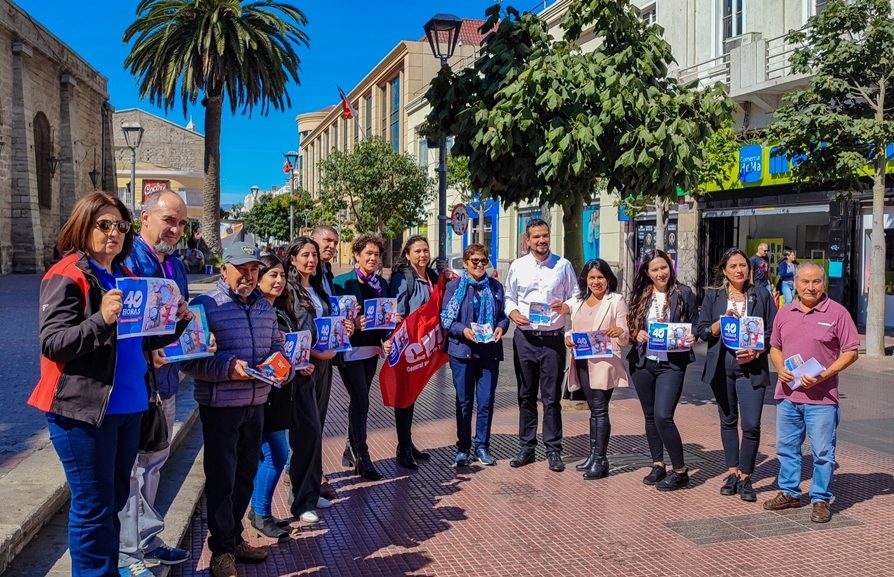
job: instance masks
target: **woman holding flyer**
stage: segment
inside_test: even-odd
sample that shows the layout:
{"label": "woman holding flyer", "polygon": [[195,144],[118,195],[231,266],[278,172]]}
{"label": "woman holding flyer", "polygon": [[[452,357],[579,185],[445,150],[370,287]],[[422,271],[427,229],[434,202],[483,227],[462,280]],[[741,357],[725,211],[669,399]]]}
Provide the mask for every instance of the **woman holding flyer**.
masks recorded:
{"label": "woman holding flyer", "polygon": [[[635,342],[627,356],[631,375],[645,416],[645,430],[653,464],[651,471],[642,481],[647,485],[653,485],[660,491],[672,491],[686,486],[689,481],[688,470],[684,461],[682,440],[674,420],[674,414],[681,395],[686,368],[695,359],[691,348],[697,340],[691,331],[691,323],[697,319],[698,310],[694,294],[689,287],[678,282],[671,259],[663,250],[648,250],[635,274],[628,304],[628,327]],[[664,461],[665,448],[671,459],[672,469],[668,474]]]}
{"label": "woman holding flyer", "polygon": [[[585,264],[578,277],[579,295],[565,302],[564,314],[569,314],[571,318],[571,330],[565,334],[565,342],[571,356],[569,364],[568,391],[583,389],[590,410],[589,429],[589,454],[586,460],[576,466],[577,470],[582,470],[584,479],[598,479],[608,476],[609,464],[606,457],[611,428],[608,409],[614,387],[628,387],[627,373],[621,358],[621,347],[629,343],[629,334],[627,320],[628,309],[621,296],[616,293],[618,281],[607,262],[601,259],[594,259]],[[597,350],[589,344],[604,339],[610,344],[610,350]],[[574,337],[582,334],[588,337],[584,346],[576,348]],[[601,338],[591,340],[590,335]]]}
{"label": "woman holding flyer", "polygon": [[[320,519],[315,509],[332,507],[332,502],[320,496],[322,476],[322,427],[313,380],[297,377],[293,386],[292,407],[292,421],[290,429],[290,444],[293,452],[289,469],[292,495],[291,512],[303,522],[316,523]],[[295,318],[294,331],[310,331],[314,341],[320,340],[314,320],[331,315],[331,305],[323,284],[323,271],[317,243],[309,237],[300,236],[290,245],[288,251],[288,266],[289,290],[292,294]],[[330,363],[335,356],[335,350],[320,351],[311,349],[311,361],[315,373],[321,373],[325,363]],[[346,319],[340,319],[348,335],[353,333],[354,325]]]}
{"label": "woman holding flyer", "polygon": [[[770,383],[768,358],[769,344],[776,308],[771,295],[765,290],[751,284],[750,260],[744,252],[735,247],[725,252],[715,271],[714,285],[706,290],[696,331],[699,338],[709,343],[701,380],[713,390],[720,417],[720,430],[726,463],[729,473],[720,489],[720,494],[726,496],[739,495],[743,501],[753,502],[758,498],[750,478],[753,472],[760,441],[762,408],[766,390]],[[739,423],[741,417],[741,442],[739,436]]]}
{"label": "woman holding flyer", "polygon": [[457,440],[456,466],[467,466],[473,461],[471,432],[473,403],[477,401],[476,431],[473,455],[484,465],[495,466],[496,460],[489,451],[490,435],[499,365],[503,358],[502,337],[509,328],[509,320],[505,313],[504,289],[499,281],[487,275],[488,255],[482,244],[469,244],[463,254],[464,273],[446,284],[440,323],[448,333],[447,349],[456,395]]}
{"label": "woman holding flyer", "polygon": [[51,441],[62,463],[71,494],[68,535],[73,577],[118,575],[119,535],[118,513],[124,508],[129,494],[129,482],[138,451],[142,415],[148,409],[147,373],[154,379],[152,365],[146,362],[152,352],[177,340],[193,316],[181,296],[177,305],[176,333],[160,336],[118,338],[118,318],[129,299],[129,308],[138,308],[147,294],[125,295],[116,286],[116,279],[134,276],[122,263],[133,247],[134,234],[130,212],[118,198],[97,191],[80,199],[59,234],[58,249],[65,256],[46,273],[40,286],[40,380],[27,403],[46,413]]}
{"label": "woman holding flyer", "polygon": [[[367,421],[369,406],[369,391],[378,367],[378,360],[383,350],[383,343],[388,337],[391,330],[383,329],[366,330],[367,325],[373,326],[375,313],[371,315],[366,313],[357,317],[361,329],[350,338],[352,349],[343,353],[343,361],[337,368],[350,398],[348,412],[349,419],[348,440],[343,457],[343,465],[353,467],[356,474],[373,481],[381,479],[382,475],[376,470],[370,457],[367,441]],[[362,234],[352,243],[352,252],[357,265],[351,272],[335,277],[334,282],[337,294],[355,295],[362,311],[367,311],[366,301],[391,297],[389,285],[377,272],[381,264],[381,256],[385,249],[385,242],[380,236],[372,234]],[[396,321],[400,323],[400,315],[395,315]]]}
{"label": "woman holding flyer", "polygon": [[[428,241],[425,237],[415,235],[408,238],[404,246],[400,257],[393,267],[390,282],[390,290],[397,300],[397,311],[401,316],[406,317],[428,301],[438,279],[437,274],[429,266],[431,259]],[[414,410],[414,403],[405,409],[394,408],[397,437],[397,461],[400,466],[413,470],[418,469],[417,460],[428,460],[431,455],[417,449],[413,443],[411,429]]]}

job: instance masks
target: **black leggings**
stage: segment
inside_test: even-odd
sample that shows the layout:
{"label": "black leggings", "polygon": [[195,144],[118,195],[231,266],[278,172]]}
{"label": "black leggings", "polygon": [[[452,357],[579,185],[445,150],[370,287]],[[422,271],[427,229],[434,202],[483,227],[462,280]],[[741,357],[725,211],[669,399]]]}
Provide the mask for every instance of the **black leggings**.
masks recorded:
{"label": "black leggings", "polygon": [[367,425],[369,406],[369,391],[378,366],[378,356],[374,356],[369,359],[346,361],[338,367],[339,373],[349,395],[349,405],[348,409],[349,423],[348,432],[349,442],[354,451],[361,456],[368,456],[367,433]]}
{"label": "black leggings", "polygon": [[[742,473],[750,475],[754,470],[756,458],[760,442],[762,409],[766,386],[754,387],[749,376],[743,373],[734,353],[725,348],[721,351],[722,361],[718,367],[718,371],[711,383],[720,416],[721,436],[727,468],[737,467]],[[742,431],[741,446],[739,436],[739,424],[740,418]]]}
{"label": "black leggings", "polygon": [[589,385],[588,360],[575,360],[575,367],[580,385],[590,410],[591,419],[593,419],[597,427],[604,427],[610,429],[609,404],[614,388],[604,390],[591,388]]}
{"label": "black leggings", "polygon": [[406,408],[394,408],[398,448],[408,448],[412,446],[412,434],[411,430],[414,412],[415,402]]}
{"label": "black leggings", "polygon": [[666,362],[658,362],[647,358],[642,368],[633,368],[631,376],[644,413],[645,421],[645,432],[653,462],[663,462],[664,448],[669,455],[674,469],[681,469],[685,467],[681,437],[674,421],[674,414],[681,395],[685,370]]}

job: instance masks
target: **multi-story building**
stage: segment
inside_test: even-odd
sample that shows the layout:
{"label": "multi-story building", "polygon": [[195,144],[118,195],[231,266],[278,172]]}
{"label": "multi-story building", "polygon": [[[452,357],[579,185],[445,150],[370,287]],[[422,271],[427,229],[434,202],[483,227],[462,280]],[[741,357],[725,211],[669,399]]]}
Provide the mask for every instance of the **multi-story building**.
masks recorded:
{"label": "multi-story building", "polygon": [[0,273],[43,271],[54,258],[54,248],[59,232],[79,197],[94,189],[107,189],[114,185],[114,166],[111,147],[111,108],[108,103],[107,80],[77,54],[20,8],[8,0],[0,0],[0,44],[7,47],[0,55],[0,189],[8,192],[0,196]]}

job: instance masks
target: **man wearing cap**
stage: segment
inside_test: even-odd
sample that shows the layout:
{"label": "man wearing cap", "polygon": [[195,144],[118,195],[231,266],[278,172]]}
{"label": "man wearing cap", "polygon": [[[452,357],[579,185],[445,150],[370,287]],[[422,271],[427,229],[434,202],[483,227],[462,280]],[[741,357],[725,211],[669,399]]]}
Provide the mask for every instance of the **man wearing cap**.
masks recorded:
{"label": "man wearing cap", "polygon": [[[234,243],[225,250],[222,277],[213,291],[192,299],[193,304],[203,304],[210,330],[216,337],[218,350],[214,356],[185,362],[182,369],[195,378],[194,394],[199,407],[205,444],[204,453],[205,493],[209,532],[208,544],[212,554],[211,569],[214,577],[237,577],[235,561],[262,562],[268,554],[265,550],[250,546],[244,539],[242,521],[250,500],[262,442],[263,410],[271,385],[251,377],[245,370],[261,364],[270,354],[284,351],[274,309],[257,289],[260,263],[252,246],[245,243]],[[288,381],[291,375],[277,381]]]}

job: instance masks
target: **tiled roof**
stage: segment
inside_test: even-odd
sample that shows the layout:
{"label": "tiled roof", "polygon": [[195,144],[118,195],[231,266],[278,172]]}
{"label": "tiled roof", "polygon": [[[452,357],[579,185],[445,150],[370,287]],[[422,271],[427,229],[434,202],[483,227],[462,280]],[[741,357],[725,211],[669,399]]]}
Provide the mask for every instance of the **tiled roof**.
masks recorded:
{"label": "tiled roof", "polygon": [[[468,45],[479,46],[485,36],[479,32],[479,28],[486,22],[482,19],[463,19],[459,34],[460,42],[464,45]],[[420,41],[427,42],[427,38],[423,35],[420,39]]]}

